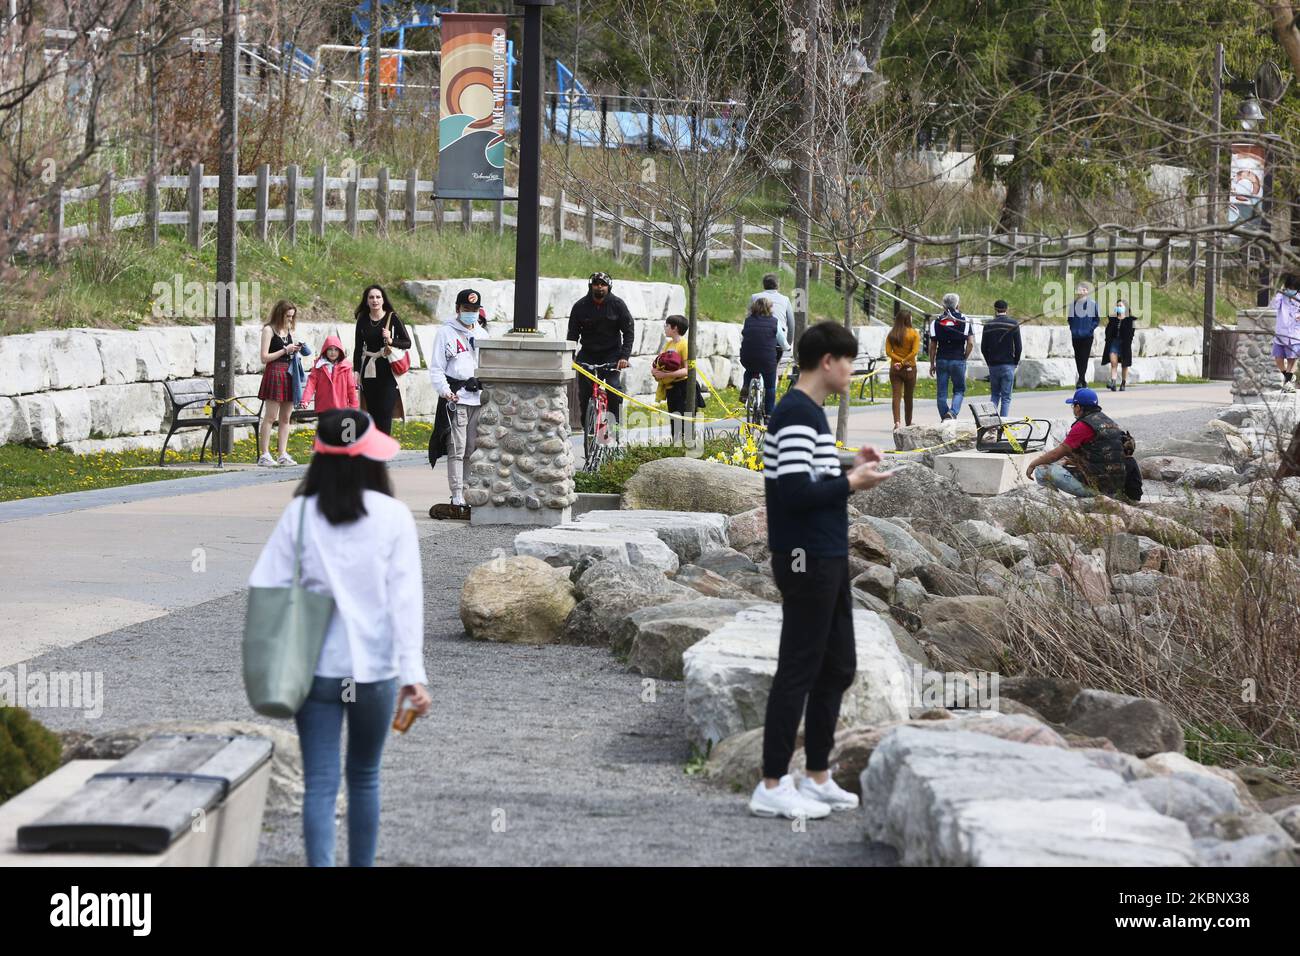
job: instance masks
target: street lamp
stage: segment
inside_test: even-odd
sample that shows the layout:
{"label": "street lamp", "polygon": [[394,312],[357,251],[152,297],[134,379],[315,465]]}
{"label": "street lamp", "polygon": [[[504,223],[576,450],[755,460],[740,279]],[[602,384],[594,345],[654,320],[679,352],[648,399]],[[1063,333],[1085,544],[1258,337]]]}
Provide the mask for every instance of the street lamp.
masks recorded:
{"label": "street lamp", "polygon": [[1267,118],[1257,97],[1253,93],[1242,101],[1238,109],[1237,117],[1244,131],[1252,131]]}

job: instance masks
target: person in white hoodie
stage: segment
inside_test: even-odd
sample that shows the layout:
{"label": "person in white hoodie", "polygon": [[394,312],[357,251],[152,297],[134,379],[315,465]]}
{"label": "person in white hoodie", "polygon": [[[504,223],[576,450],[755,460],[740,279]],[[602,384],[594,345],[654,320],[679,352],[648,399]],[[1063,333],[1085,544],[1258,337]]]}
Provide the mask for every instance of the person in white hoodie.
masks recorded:
{"label": "person in white hoodie", "polygon": [[429,374],[435,392],[439,397],[428,452],[431,467],[436,467],[437,459],[445,453],[448,459],[447,474],[450,504],[436,503],[429,511],[430,518],[464,520],[470,519],[470,508],[464,497],[464,469],[474,450],[477,424],[482,398],[481,387],[476,377],[478,350],[474,334],[480,325],[486,325],[480,314],[481,297],[476,290],[464,289],[456,297],[456,318],[444,323],[437,332],[429,360]]}
{"label": "person in white hoodie", "polygon": [[421,716],[431,707],[423,656],[423,585],[417,533],[409,508],[393,496],[385,464],[399,450],[398,442],[381,431],[368,414],[355,408],[325,411],[318,420],[312,463],[259,557],[248,582],[253,588],[289,587],[293,579],[296,531],[302,521],[301,585],[307,589],[332,596],[334,604],[309,696],[295,717],[302,752],[305,787],[303,821],[308,866],[333,866],[335,851],[335,808],[340,779],[341,730],[347,717],[348,853],[351,866],[373,866],[377,845],[380,811],[379,768],[394,709],[406,703]]}
{"label": "person in white hoodie", "polygon": [[1276,366],[1282,377],[1282,391],[1293,392],[1296,386],[1294,380],[1297,361],[1300,357],[1300,276],[1288,274],[1284,278],[1283,288],[1274,298],[1271,304],[1276,314],[1275,335],[1272,346],[1272,354]]}

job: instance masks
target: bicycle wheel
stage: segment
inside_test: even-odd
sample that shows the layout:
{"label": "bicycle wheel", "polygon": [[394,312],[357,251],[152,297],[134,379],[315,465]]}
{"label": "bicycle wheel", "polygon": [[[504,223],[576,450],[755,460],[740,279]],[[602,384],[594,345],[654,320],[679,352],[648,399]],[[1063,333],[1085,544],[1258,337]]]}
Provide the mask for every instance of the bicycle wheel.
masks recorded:
{"label": "bicycle wheel", "polygon": [[593,459],[598,448],[595,438],[596,399],[592,397],[587,403],[583,416],[583,432],[584,470],[591,470]]}
{"label": "bicycle wheel", "polygon": [[761,425],[763,421],[764,400],[765,400],[763,383],[761,379],[756,378],[751,382],[746,405],[746,422],[751,425]]}

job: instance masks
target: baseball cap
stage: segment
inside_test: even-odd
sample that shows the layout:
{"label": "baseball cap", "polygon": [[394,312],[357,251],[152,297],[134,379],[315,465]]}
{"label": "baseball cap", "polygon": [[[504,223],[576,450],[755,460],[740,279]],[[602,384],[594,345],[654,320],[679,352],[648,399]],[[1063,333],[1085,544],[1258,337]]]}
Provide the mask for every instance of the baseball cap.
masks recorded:
{"label": "baseball cap", "polygon": [[455,302],[457,308],[463,305],[467,305],[475,307],[479,307],[481,303],[481,298],[478,292],[472,289],[463,289],[457,295]]}
{"label": "baseball cap", "polygon": [[400,444],[390,436],[382,432],[367,413],[356,409],[336,409],[324,412],[319,416],[313,449],[316,453],[352,457],[364,457],[376,461],[389,461],[400,451]]}
{"label": "baseball cap", "polygon": [[1072,398],[1066,399],[1064,403],[1072,405],[1078,404],[1087,405],[1100,405],[1097,392],[1090,388],[1079,388],[1075,392]]}

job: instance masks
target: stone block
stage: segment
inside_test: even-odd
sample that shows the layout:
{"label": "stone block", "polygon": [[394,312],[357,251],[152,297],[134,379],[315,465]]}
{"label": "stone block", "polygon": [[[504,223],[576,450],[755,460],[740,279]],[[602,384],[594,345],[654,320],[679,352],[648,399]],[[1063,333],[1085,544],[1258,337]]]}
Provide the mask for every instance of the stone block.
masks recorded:
{"label": "stone block", "polygon": [[1018,486],[1033,484],[1025,477],[1024,470],[1032,455],[1003,455],[980,452],[970,450],[939,455],[935,457],[935,473],[953,479],[965,493],[980,496],[990,496],[1002,494]]}

